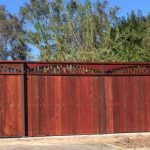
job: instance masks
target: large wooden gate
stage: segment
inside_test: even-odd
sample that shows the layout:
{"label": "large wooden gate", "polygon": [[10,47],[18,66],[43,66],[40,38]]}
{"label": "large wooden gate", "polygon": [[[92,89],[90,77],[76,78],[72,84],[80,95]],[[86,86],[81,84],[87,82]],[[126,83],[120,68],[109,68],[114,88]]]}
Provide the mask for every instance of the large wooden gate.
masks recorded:
{"label": "large wooden gate", "polygon": [[150,86],[150,63],[122,63],[118,64],[102,63],[68,63],[46,62],[1,62],[0,65],[0,128],[0,136],[36,136],[59,135],[93,134],[110,133],[141,132],[146,131],[150,131],[150,96],[149,92]]}
{"label": "large wooden gate", "polygon": [[150,99],[149,95],[150,79],[150,64],[110,64],[66,63],[28,63],[27,83],[28,107],[28,136],[60,135],[87,134],[113,133],[130,132],[135,132],[150,131],[150,124],[149,120],[150,108]]}

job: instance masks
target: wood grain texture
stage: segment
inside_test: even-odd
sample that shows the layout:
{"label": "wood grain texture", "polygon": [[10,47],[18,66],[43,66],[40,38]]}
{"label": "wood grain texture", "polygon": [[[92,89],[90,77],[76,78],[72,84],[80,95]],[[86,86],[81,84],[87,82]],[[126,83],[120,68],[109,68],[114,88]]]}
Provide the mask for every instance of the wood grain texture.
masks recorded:
{"label": "wood grain texture", "polygon": [[[28,135],[31,136],[58,135],[66,135],[85,134],[112,133],[133,132],[148,131],[150,122],[148,117],[150,112],[149,95],[148,91],[150,84],[149,77],[145,77],[131,76],[130,77],[124,76],[100,77],[78,76],[40,76],[28,75],[28,93],[29,109],[28,116],[29,128]],[[33,85],[35,86],[33,89]]]}
{"label": "wood grain texture", "polygon": [[[26,136],[38,136],[61,135],[92,134],[116,133],[135,132],[141,132],[150,131],[150,96],[149,92],[150,86],[150,63],[125,63],[115,64],[108,63],[104,64],[98,63],[83,63],[37,62],[10,62],[5,63],[0,61],[0,90],[1,88],[0,97],[0,137],[15,137],[24,136],[24,129],[23,125],[25,121],[25,130]],[[23,77],[25,77],[25,85],[22,84]],[[23,65],[25,69],[21,69],[20,65]],[[23,97],[23,92],[25,92],[25,97]],[[24,109],[23,103],[26,104]]]}
{"label": "wood grain texture", "polygon": [[20,82],[21,84],[22,77],[19,75],[10,75],[12,76],[4,75],[0,75],[0,90],[1,88],[0,97],[0,136],[5,137],[19,137],[24,136],[23,126],[22,107],[22,97],[21,93],[22,88]]}
{"label": "wood grain texture", "polygon": [[113,89],[112,84],[112,78],[110,77],[105,77],[105,88],[104,86],[105,90],[105,94],[106,110],[106,133],[113,133],[114,131],[114,126],[113,128],[114,124],[114,120],[113,115],[114,117],[113,112],[114,112],[113,107],[113,98],[112,87]]}
{"label": "wood grain texture", "polygon": [[[28,78],[28,119],[28,135],[31,136],[57,135],[61,135],[84,134],[96,134],[101,132],[101,111],[100,92],[100,85],[96,83],[100,82],[99,77],[92,77],[94,78],[86,77],[70,77],[56,76],[58,77],[52,76],[35,76],[29,75]],[[34,89],[32,85],[35,85]]]}

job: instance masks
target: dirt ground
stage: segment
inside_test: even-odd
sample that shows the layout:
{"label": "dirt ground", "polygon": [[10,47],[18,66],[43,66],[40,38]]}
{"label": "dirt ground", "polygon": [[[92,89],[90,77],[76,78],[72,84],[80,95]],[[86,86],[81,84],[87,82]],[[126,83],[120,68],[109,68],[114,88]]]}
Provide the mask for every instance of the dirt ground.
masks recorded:
{"label": "dirt ground", "polygon": [[48,137],[28,138],[1,138],[0,141],[0,150],[50,150],[125,150],[150,150],[150,133],[133,133],[131,134],[117,134],[97,135],[93,135],[73,136],[54,136]]}

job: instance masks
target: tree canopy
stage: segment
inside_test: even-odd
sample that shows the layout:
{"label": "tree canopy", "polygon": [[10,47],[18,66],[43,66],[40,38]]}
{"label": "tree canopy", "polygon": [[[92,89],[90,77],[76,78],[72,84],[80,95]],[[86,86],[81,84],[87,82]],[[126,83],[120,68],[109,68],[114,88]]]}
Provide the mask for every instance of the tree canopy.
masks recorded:
{"label": "tree canopy", "polygon": [[107,0],[92,2],[89,0],[85,0],[84,2],[72,0],[65,2],[62,0],[31,0],[22,7],[21,6],[19,16],[15,16],[7,12],[4,7],[0,6],[0,59],[8,59],[9,56],[13,59],[19,58],[24,59],[28,58],[30,45],[36,47],[40,52],[39,60],[43,60],[48,61],[48,60],[69,61],[90,61],[113,62],[127,62],[135,61],[137,62],[150,61],[150,14],[143,16],[140,10],[137,14],[133,11],[125,17],[118,17],[117,13],[119,9],[118,7],[109,7],[109,4]]}
{"label": "tree canopy", "polygon": [[18,17],[7,12],[4,6],[0,6],[0,59],[4,59],[4,60],[9,58],[14,60],[16,59],[20,59],[24,60],[28,57],[30,50],[28,47],[26,40],[27,40],[26,32],[23,28],[23,21],[18,18]]}

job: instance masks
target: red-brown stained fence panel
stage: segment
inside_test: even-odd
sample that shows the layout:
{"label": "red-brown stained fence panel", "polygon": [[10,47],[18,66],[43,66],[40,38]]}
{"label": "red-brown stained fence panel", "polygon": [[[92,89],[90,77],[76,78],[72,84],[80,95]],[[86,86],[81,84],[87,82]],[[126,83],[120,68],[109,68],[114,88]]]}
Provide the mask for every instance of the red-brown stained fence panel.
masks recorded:
{"label": "red-brown stained fence panel", "polygon": [[58,62],[21,62],[17,61],[11,62],[0,62],[0,90],[1,88],[0,97],[0,137],[8,136],[12,137],[24,136],[24,132],[28,136],[64,135],[89,134],[114,133],[137,132],[150,131],[150,95],[149,91],[150,87],[150,63],[88,63]]}
{"label": "red-brown stained fence panel", "polygon": [[145,76],[115,76],[111,77],[105,77],[105,91],[106,111],[106,133],[110,133],[131,132],[140,132],[149,131],[148,129],[149,125],[149,121],[148,117],[150,113],[149,110],[150,105],[148,88],[149,90],[150,86],[150,78]]}
{"label": "red-brown stained fence panel", "polygon": [[21,92],[22,94],[22,89],[21,84],[20,84],[22,80],[22,76],[18,75],[0,75],[0,90],[1,88],[0,97],[0,137],[19,137],[24,136],[24,129],[23,120],[22,103],[22,97]]}
{"label": "red-brown stained fence panel", "polygon": [[[31,136],[57,135],[61,135],[84,134],[94,134],[101,133],[101,117],[101,107],[102,109],[100,98],[100,83],[99,77],[92,77],[60,76],[36,76],[28,75],[28,82],[27,86],[28,92],[28,135]],[[34,89],[31,85],[35,85]]]}

